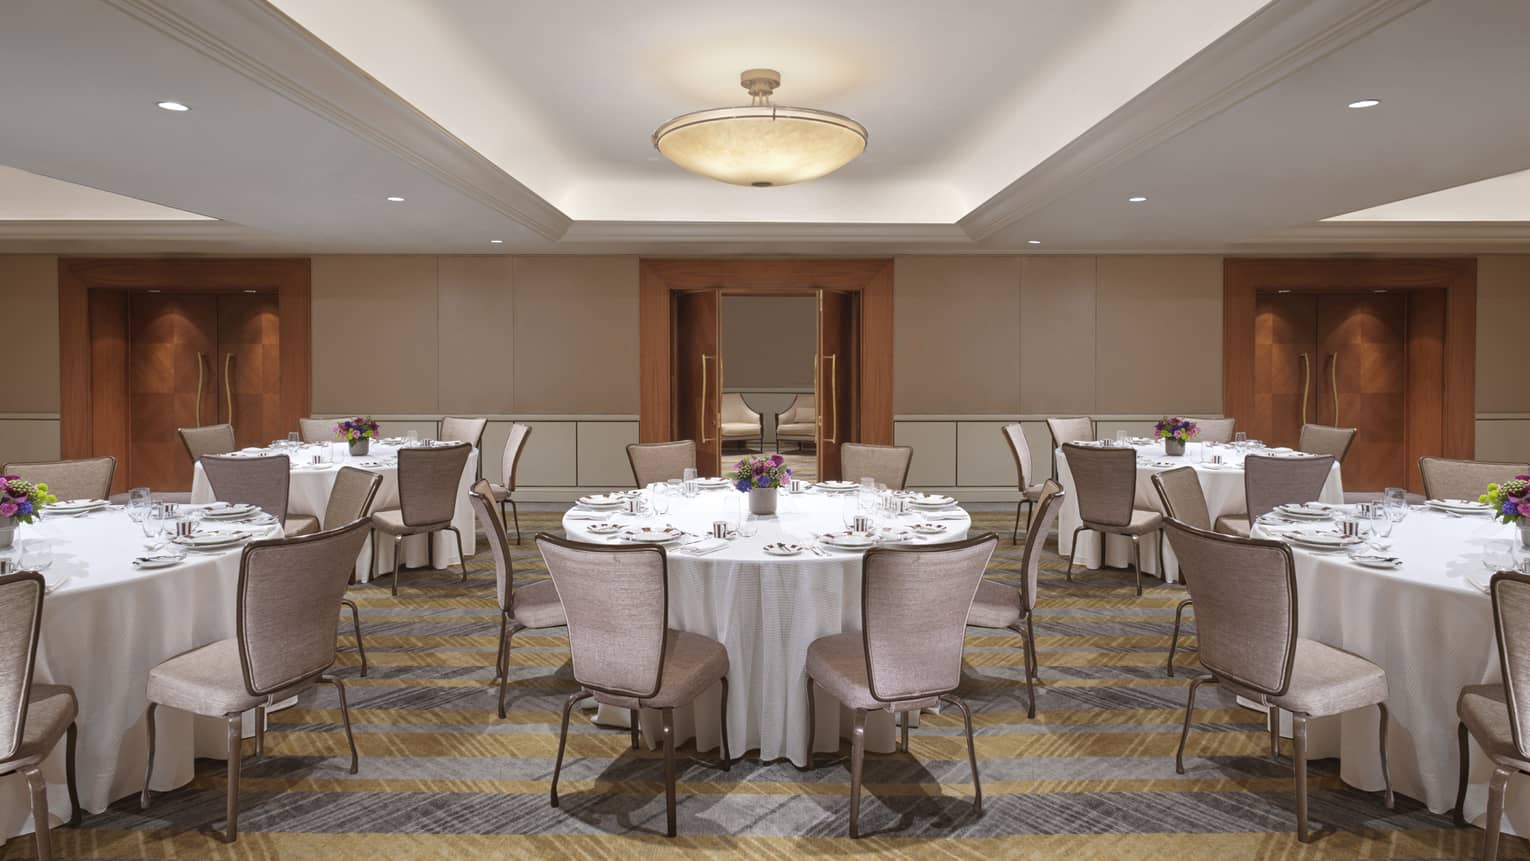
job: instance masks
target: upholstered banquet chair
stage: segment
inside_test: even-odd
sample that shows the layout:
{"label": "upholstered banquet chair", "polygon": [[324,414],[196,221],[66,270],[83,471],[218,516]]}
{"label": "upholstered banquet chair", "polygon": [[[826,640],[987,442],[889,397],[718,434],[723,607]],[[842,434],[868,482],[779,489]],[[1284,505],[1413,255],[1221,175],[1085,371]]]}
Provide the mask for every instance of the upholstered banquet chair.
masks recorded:
{"label": "upholstered banquet chair", "polygon": [[763,419],[761,415],[749,407],[740,392],[723,393],[720,404],[720,433],[723,441],[746,441],[758,439],[763,449]]}
{"label": "upholstered banquet chair", "polygon": [[[1166,517],[1177,520],[1195,528],[1210,531],[1212,526],[1208,505],[1196,471],[1193,467],[1184,466],[1153,474],[1151,480]],[[1184,611],[1194,603],[1188,597],[1177,604],[1166,670],[1168,676],[1174,676],[1174,664]]]}
{"label": "upholstered banquet chair", "polygon": [[542,580],[516,587],[503,518],[496,512],[492,486],[487,480],[478,480],[469,493],[477,520],[486,535],[495,565],[497,603],[500,611],[500,632],[496,666],[496,678],[499,684],[498,701],[498,714],[501,719],[505,717],[511,642],[514,635],[522,630],[559,627],[566,624],[564,610],[552,581]]}
{"label": "upholstered banquet chair", "polygon": [[1012,535],[1012,540],[1018,540],[1018,533],[1022,509],[1029,509],[1029,513],[1034,514],[1035,505],[1041,494],[1043,485],[1039,483],[1033,483],[1032,461],[1031,452],[1020,423],[1011,423],[1003,426],[1001,432],[1010,449],[1016,465],[1019,491],[1022,497],[1017,503],[1015,526]]}
{"label": "upholstered banquet chair", "polygon": [[241,558],[236,607],[237,636],[186,652],[159,664],[150,671],[147,688],[148,755],[139,807],[148,809],[156,743],[155,713],[161,705],[208,717],[225,718],[228,762],[225,831],[218,837],[227,844],[237,839],[242,717],[246,711],[255,710],[255,757],[264,756],[265,708],[322,682],[334,685],[351,754],[350,774],[358,773],[358,757],[342,680],[327,673],[335,662],[338,608],[358,555],[367,537],[367,523],[359,520],[340,528],[304,537],[253,542],[245,547]]}
{"label": "upholstered banquet chair", "polygon": [[1028,525],[1027,541],[1021,567],[1022,576],[1019,588],[988,579],[981,580],[967,617],[967,626],[1010,629],[1022,637],[1024,646],[1029,718],[1035,718],[1036,712],[1034,683],[1039,674],[1039,664],[1036,656],[1033,618],[1038,592],[1039,565],[1047,535],[1054,529],[1064,493],[1056,480],[1048,479],[1040,486],[1033,517]]}
{"label": "upholstered banquet chair", "polygon": [[481,444],[488,422],[487,418],[471,417],[443,417],[440,421],[440,431],[439,438],[444,441],[459,441],[468,442],[475,451],[480,451],[476,469],[475,479],[481,479],[483,475],[483,461],[481,453]]}
{"label": "upholstered banquet chair", "polygon": [[1208,673],[1191,680],[1180,742],[1176,754],[1176,772],[1185,774],[1183,756],[1199,685],[1218,682],[1234,693],[1269,709],[1271,757],[1278,756],[1279,711],[1292,713],[1298,835],[1300,842],[1309,842],[1307,775],[1308,720],[1376,705],[1380,713],[1379,750],[1388,810],[1394,803],[1386,752],[1388,686],[1384,671],[1366,659],[1299,636],[1296,581],[1291,550],[1283,543],[1227,536],[1195,528],[1173,519],[1166,522],[1169,540],[1183,564],[1181,570],[1196,607],[1201,662]]}
{"label": "upholstered banquet chair", "polygon": [[860,443],[845,443],[840,446],[841,475],[845,480],[855,481],[864,477],[871,477],[889,489],[900,490],[905,487],[913,453],[913,447],[864,444]]}
{"label": "upholstered banquet chair", "polygon": [[463,581],[467,580],[466,555],[463,551],[460,531],[452,524],[456,503],[456,495],[472,446],[465,442],[452,445],[399,449],[397,470],[399,508],[374,512],[370,518],[373,542],[372,565],[375,571],[379,532],[393,538],[392,595],[397,596],[400,562],[399,551],[402,538],[413,535],[426,535],[428,543],[433,533],[450,530],[456,536]]}
{"label": "upholstered banquet chair", "polygon": [[305,442],[326,442],[335,441],[339,438],[336,429],[338,421],[334,419],[314,418],[299,418],[299,431],[301,439]]}
{"label": "upholstered banquet chair", "polygon": [[1306,453],[1333,456],[1338,462],[1342,463],[1356,436],[1357,429],[1310,424],[1304,424],[1300,430],[1298,450]]}
{"label": "upholstered banquet chair", "polygon": [[[370,509],[383,480],[381,475],[354,467],[344,466],[338,471],[327,502],[322,526],[333,529],[369,517]],[[350,597],[342,597],[341,602],[351,613],[357,650],[361,661],[360,676],[366,677],[368,667],[359,615],[359,608]],[[290,537],[317,533],[321,528],[320,520],[310,515],[290,515],[287,520],[285,534]]]}
{"label": "upholstered banquet chair", "polygon": [[1133,546],[1132,562],[1136,580],[1136,595],[1142,596],[1142,573],[1140,537],[1154,532],[1158,536],[1160,565],[1162,558],[1162,516],[1159,512],[1135,508],[1136,486],[1136,451],[1129,448],[1107,448],[1070,443],[1061,446],[1072,474],[1081,523],[1075,530],[1066,576],[1071,580],[1078,535],[1084,529],[1099,532],[1104,536],[1115,534],[1129,537]]}
{"label": "upholstered banquet chair", "polygon": [[1248,455],[1244,462],[1246,515],[1225,515],[1216,519],[1215,530],[1222,533],[1248,537],[1251,531],[1251,524],[1281,505],[1310,502],[1318,500],[1331,472],[1335,459],[1332,455],[1304,457],[1274,457],[1262,455]]}
{"label": "upholstered banquet chair", "polygon": [[674,442],[626,445],[626,450],[636,486],[642,488],[653,483],[682,478],[684,469],[697,467],[695,442],[688,440]]}
{"label": "upholstered banquet chair", "polygon": [[1502,482],[1520,475],[1530,474],[1530,464],[1523,463],[1459,460],[1436,457],[1423,457],[1418,461],[1426,498],[1434,499],[1464,499],[1475,500],[1484,493],[1489,484]]}
{"label": "upholstered banquet chair", "polygon": [[274,455],[254,457],[239,457],[220,455],[206,455],[200,459],[215,499],[221,502],[252,505],[273,516],[287,529],[287,510],[289,501],[290,461],[286,455]]}
{"label": "upholstered banquet chair", "polygon": [[51,494],[61,499],[107,499],[110,493],[116,466],[116,458],[109,456],[82,459],[6,464],[0,471],[4,475],[14,475],[34,483],[46,483]]}
{"label": "upholstered banquet chair", "polygon": [[0,576],[0,776],[20,772],[30,791],[38,859],[48,861],[52,858],[46,780],[40,768],[62,737],[66,744],[66,778],[72,814],[67,824],[76,827],[80,819],[75,763],[78,704],[73,690],[68,686],[34,684],[32,680],[42,622],[42,607],[46,590],[44,578],[34,571]]}
{"label": "upholstered banquet chair", "polygon": [[1095,439],[1095,425],[1093,419],[1088,417],[1059,417],[1046,419],[1052,445],[1052,475],[1057,476],[1056,452],[1065,444],[1073,442],[1090,441]]}
{"label": "upholstered banquet chair", "polygon": [[233,451],[237,446],[233,427],[229,423],[191,428],[180,428],[177,432],[193,464],[206,454],[223,454]]}
{"label": "upholstered banquet chair", "polygon": [[566,614],[573,675],[580,689],[565,700],[550,794],[551,806],[559,807],[557,787],[567,739],[570,712],[574,705],[589,697],[604,705],[628,709],[632,721],[631,740],[635,750],[639,740],[638,709],[657,709],[661,713],[668,836],[676,835],[674,709],[691,703],[715,685],[721,685],[721,764],[726,771],[730,766],[727,723],[729,658],[724,645],[706,637],[668,628],[668,584],[665,552],[655,545],[612,546],[587,544],[560,539],[544,533],[535,538]]}
{"label": "upholstered banquet chair", "polygon": [[797,443],[800,452],[807,443],[816,443],[817,433],[815,398],[814,394],[797,394],[786,410],[776,415],[776,438],[778,446],[782,441],[791,441]]}
{"label": "upholstered banquet chair", "polygon": [[492,498],[498,503],[502,523],[505,513],[505,504],[509,505],[516,524],[517,544],[521,544],[521,532],[519,527],[518,512],[513,495],[516,488],[516,479],[518,464],[533,429],[524,423],[511,423],[502,458],[502,481],[498,484],[490,483]]}
{"label": "upholstered banquet chair", "polygon": [[965,541],[923,546],[871,549],[863,559],[861,587],[861,631],[820,637],[808,647],[806,663],[808,682],[809,768],[812,764],[816,722],[814,684],[821,684],[838,702],[854,712],[851,758],[850,838],[858,838],[865,726],[869,712],[886,710],[898,716],[903,723],[903,751],[907,752],[907,714],[948,701],[963,714],[973,780],[975,813],[982,813],[982,797],[969,707],[956,691],[960,685],[963,647],[968,614],[998,540],[991,532]]}
{"label": "upholstered banquet chair", "polygon": [[1198,426],[1199,431],[1196,437],[1196,441],[1204,443],[1228,443],[1233,441],[1235,434],[1236,418],[1187,418]]}
{"label": "upholstered banquet chair", "polygon": [[1470,771],[1469,737],[1474,738],[1495,767],[1489,785],[1482,859],[1496,859],[1507,783],[1516,772],[1530,774],[1530,632],[1524,621],[1530,613],[1530,576],[1506,571],[1495,574],[1489,584],[1500,663],[1501,683],[1463,687],[1457,700],[1459,760],[1459,784],[1454,816],[1457,827],[1468,827],[1463,812]]}

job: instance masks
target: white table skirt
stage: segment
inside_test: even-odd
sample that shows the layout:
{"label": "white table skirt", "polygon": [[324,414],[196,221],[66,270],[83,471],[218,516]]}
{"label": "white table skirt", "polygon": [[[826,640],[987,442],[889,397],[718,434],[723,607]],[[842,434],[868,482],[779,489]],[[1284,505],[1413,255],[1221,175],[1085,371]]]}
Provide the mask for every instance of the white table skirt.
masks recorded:
{"label": "white table skirt", "polygon": [[[1489,596],[1474,584],[1486,584],[1491,575],[1483,563],[1484,540],[1515,538],[1514,529],[1482,516],[1455,518],[1428,511],[1414,511],[1392,531],[1390,553],[1406,561],[1396,570],[1369,569],[1350,562],[1346,555],[1294,549],[1300,636],[1357,654],[1379,665],[1387,673],[1390,712],[1389,759],[1394,790],[1422,802],[1436,814],[1454,807],[1458,778],[1456,701],[1461,687],[1502,681]],[[1341,779],[1362,790],[1380,791],[1383,787],[1377,750],[1377,721],[1374,709],[1364,709],[1314,721],[1308,725],[1311,757],[1341,757]],[[1492,765],[1473,741],[1471,782],[1465,807],[1468,819],[1482,817]],[[1530,834],[1530,789],[1521,777],[1510,781],[1504,827],[1518,834]],[[1288,715],[1282,720],[1287,736],[1290,731]]]}
{"label": "white table skirt", "polygon": [[[368,456],[351,457],[345,445],[337,443],[332,445],[334,464],[326,468],[295,467],[291,474],[289,488],[289,515],[309,515],[320,519],[322,528],[326,526],[322,521],[339,467],[348,465],[382,475],[383,480],[373,504],[373,512],[399,507],[396,448],[374,443]],[[447,531],[430,536],[431,544],[421,535],[407,537],[402,541],[403,568],[446,567],[460,562],[455,537]],[[476,449],[470,455],[459,484],[452,523],[461,533],[463,550],[471,556],[476,546],[476,524],[468,494],[476,475],[478,453]],[[358,557],[356,576],[358,582],[366,582],[374,577],[387,576],[393,565],[393,540],[385,539],[379,542],[376,570],[372,571],[372,546],[369,538]],[[191,500],[195,502],[209,502],[215,497],[199,462],[195,467]],[[294,465],[299,463],[301,455],[293,454]]]}
{"label": "white table skirt", "polygon": [[[55,590],[46,595],[34,682],[72,685],[79,702],[77,756],[78,795],[83,810],[98,814],[116,800],[141,790],[147,749],[146,688],[149,669],[176,655],[236,635],[236,597],[241,550],[189,555],[185,564],[155,571],[139,571],[129,561],[144,552],[145,537],[121,510],[95,513],[79,518],[51,517],[20,529],[22,540],[46,540],[54,547],[55,563],[44,575]],[[168,791],[192,781],[195,757],[225,758],[225,723],[166,708],[160,711],[153,790]],[[34,831],[25,783],[19,775],[0,776],[0,840]],[[57,824],[71,815],[65,776],[65,746],[62,739],[44,765],[50,810]]]}
{"label": "white table skirt", "polygon": [[[1202,463],[1205,446],[1200,443],[1188,443],[1185,456],[1165,456],[1162,443],[1135,446],[1139,456],[1151,456],[1154,462],[1138,464],[1135,507],[1143,510],[1164,511],[1151,482],[1151,475],[1182,466],[1194,466],[1206,499],[1212,523],[1221,516],[1245,514],[1247,510],[1241,454],[1228,446],[1218,446],[1215,450],[1230,464],[1217,469]],[[1101,535],[1090,530],[1079,534],[1075,563],[1081,568],[1130,567],[1130,539],[1115,534],[1107,537],[1103,562],[1101,556]],[[1073,551],[1073,532],[1080,524],[1078,504],[1072,477],[1065,455],[1059,447],[1057,454],[1058,480],[1066,492],[1058,523],[1059,554],[1067,558]],[[1167,583],[1178,581],[1178,566],[1172,548],[1164,544],[1165,565],[1158,564],[1158,541],[1156,535],[1141,538],[1143,573],[1161,573]],[[1340,466],[1336,462],[1319,496],[1319,502],[1342,503],[1344,498]]]}
{"label": "white table skirt", "polygon": [[[805,664],[807,647],[819,637],[860,630],[861,554],[830,551],[831,556],[772,557],[761,550],[765,544],[783,540],[809,544],[814,534],[842,529],[841,497],[815,493],[781,495],[777,516],[762,518],[758,536],[737,539],[726,548],[698,558],[679,550],[668,553],[671,628],[708,636],[726,645],[730,661],[729,746],[735,757],[756,748],[764,762],[785,757],[801,767],[807,764],[807,694]],[[654,520],[697,532],[709,532],[711,523],[728,515],[737,518],[742,495],[730,489],[703,492],[692,500],[677,500],[669,513]],[[720,737],[718,699],[721,688],[714,687],[691,708],[675,710],[677,743],[695,736],[698,751],[717,748]],[[841,737],[850,733],[852,715],[820,686],[816,694],[817,716],[816,751],[836,751]],[[867,723],[866,748],[877,753],[893,751],[894,726],[889,713],[878,713]],[[601,707],[594,718],[598,724],[628,726],[628,711]],[[564,518],[564,529],[575,540],[599,541],[587,532],[589,522]],[[946,521],[950,530],[940,541],[961,540],[970,528],[970,517]],[[659,736],[658,713],[644,711],[644,737],[651,745]]]}

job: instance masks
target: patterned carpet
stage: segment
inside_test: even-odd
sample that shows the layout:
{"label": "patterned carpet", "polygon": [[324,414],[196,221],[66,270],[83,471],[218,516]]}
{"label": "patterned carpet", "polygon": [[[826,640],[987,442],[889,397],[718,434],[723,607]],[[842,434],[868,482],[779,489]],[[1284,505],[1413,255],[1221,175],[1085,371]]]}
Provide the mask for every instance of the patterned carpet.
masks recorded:
{"label": "patterned carpet", "polygon": [[[550,809],[547,796],[561,700],[573,687],[562,632],[519,635],[514,652],[510,717],[496,720],[491,679],[497,632],[490,555],[479,553],[464,585],[455,573],[406,574],[399,599],[389,597],[385,583],[352,590],[362,608],[371,672],[362,680],[348,636],[341,656],[362,756],[360,774],[349,776],[334,691],[326,686],[273,716],[266,761],[245,761],[239,841],[227,847],[196,831],[223,812],[224,764],[203,760],[193,785],[158,797],[145,814],[129,799],[73,828],[53,832],[59,856],[93,858],[433,859],[438,858],[773,858],[858,855],[954,859],[1315,859],[1476,857],[1481,830],[1461,829],[1405,797],[1388,813],[1375,795],[1343,787],[1331,760],[1313,764],[1312,817],[1334,830],[1307,847],[1294,838],[1294,791],[1289,766],[1268,762],[1262,715],[1235,707],[1213,687],[1203,692],[1182,777],[1172,767],[1188,671],[1168,680],[1162,668],[1179,587],[1159,585],[1136,599],[1124,572],[1085,573],[1065,582],[1061,558],[1047,554],[1037,628],[1042,678],[1037,720],[1026,720],[1018,639],[1003,631],[968,631],[964,693],[974,709],[986,809],[981,819],[971,816],[971,785],[958,715],[927,716],[913,735],[912,754],[867,755],[862,840],[847,839],[849,767],[824,764],[812,773],[743,758],[727,773],[695,763],[678,766],[679,838],[666,840],[660,756],[628,749],[628,733],[574,720],[562,786],[563,808]],[[989,576],[1016,577],[1022,549],[1007,539],[1012,513],[978,512],[977,525],[1006,535]],[[530,543],[514,551],[518,578],[546,576]],[[522,528],[557,530],[558,513],[522,511]],[[30,838],[10,841],[0,858],[30,857]],[[1526,842],[1506,837],[1501,857],[1524,857]]]}

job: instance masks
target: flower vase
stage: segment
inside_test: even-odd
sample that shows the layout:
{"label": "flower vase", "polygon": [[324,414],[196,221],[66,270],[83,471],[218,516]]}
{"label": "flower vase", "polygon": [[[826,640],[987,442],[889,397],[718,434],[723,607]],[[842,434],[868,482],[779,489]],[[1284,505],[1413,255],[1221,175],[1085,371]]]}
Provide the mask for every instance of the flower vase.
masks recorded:
{"label": "flower vase", "polygon": [[370,448],[370,438],[363,438],[349,441],[349,452],[351,456],[356,457],[366,456],[369,452]]}
{"label": "flower vase", "polygon": [[1184,456],[1186,448],[1186,441],[1166,437],[1164,440],[1164,446],[1166,455],[1171,456]]}
{"label": "flower vase", "polygon": [[777,509],[778,489],[774,487],[764,488],[755,487],[749,490],[749,499],[750,513],[756,515],[774,515]]}
{"label": "flower vase", "polygon": [[17,529],[17,520],[13,517],[0,517],[0,549],[8,548],[12,546]]}

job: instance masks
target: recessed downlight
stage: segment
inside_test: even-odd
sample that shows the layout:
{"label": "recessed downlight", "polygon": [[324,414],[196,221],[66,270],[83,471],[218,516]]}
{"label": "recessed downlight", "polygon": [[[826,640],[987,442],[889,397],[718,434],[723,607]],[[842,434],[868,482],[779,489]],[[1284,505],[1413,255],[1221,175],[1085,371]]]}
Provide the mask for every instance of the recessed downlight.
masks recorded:
{"label": "recessed downlight", "polygon": [[1147,197],[1143,196],[1132,196],[1128,198],[1128,202],[1135,203],[1147,202]]}
{"label": "recessed downlight", "polygon": [[1031,245],[1037,245],[1042,244],[1040,240],[1031,239],[1026,242]]}
{"label": "recessed downlight", "polygon": [[190,110],[189,106],[179,101],[160,101],[156,103],[158,107],[164,110],[175,112],[185,112]]}
{"label": "recessed downlight", "polygon": [[385,199],[389,202],[404,202],[405,198],[401,196],[389,196]]}
{"label": "recessed downlight", "polygon": [[1389,292],[1385,289],[1379,288],[1377,289],[1373,289],[1373,293],[1377,293],[1379,294]]}
{"label": "recessed downlight", "polygon": [[243,292],[247,294],[253,294],[257,293],[257,290],[253,289],[244,289]]}
{"label": "recessed downlight", "polygon": [[1278,289],[1276,292],[1280,294],[1288,294],[1293,291],[1290,289]]}
{"label": "recessed downlight", "polygon": [[491,244],[503,244],[504,240],[500,239],[489,240]]}
{"label": "recessed downlight", "polygon": [[1349,102],[1347,106],[1352,109],[1362,109],[1376,106],[1381,103],[1379,99],[1369,98]]}

